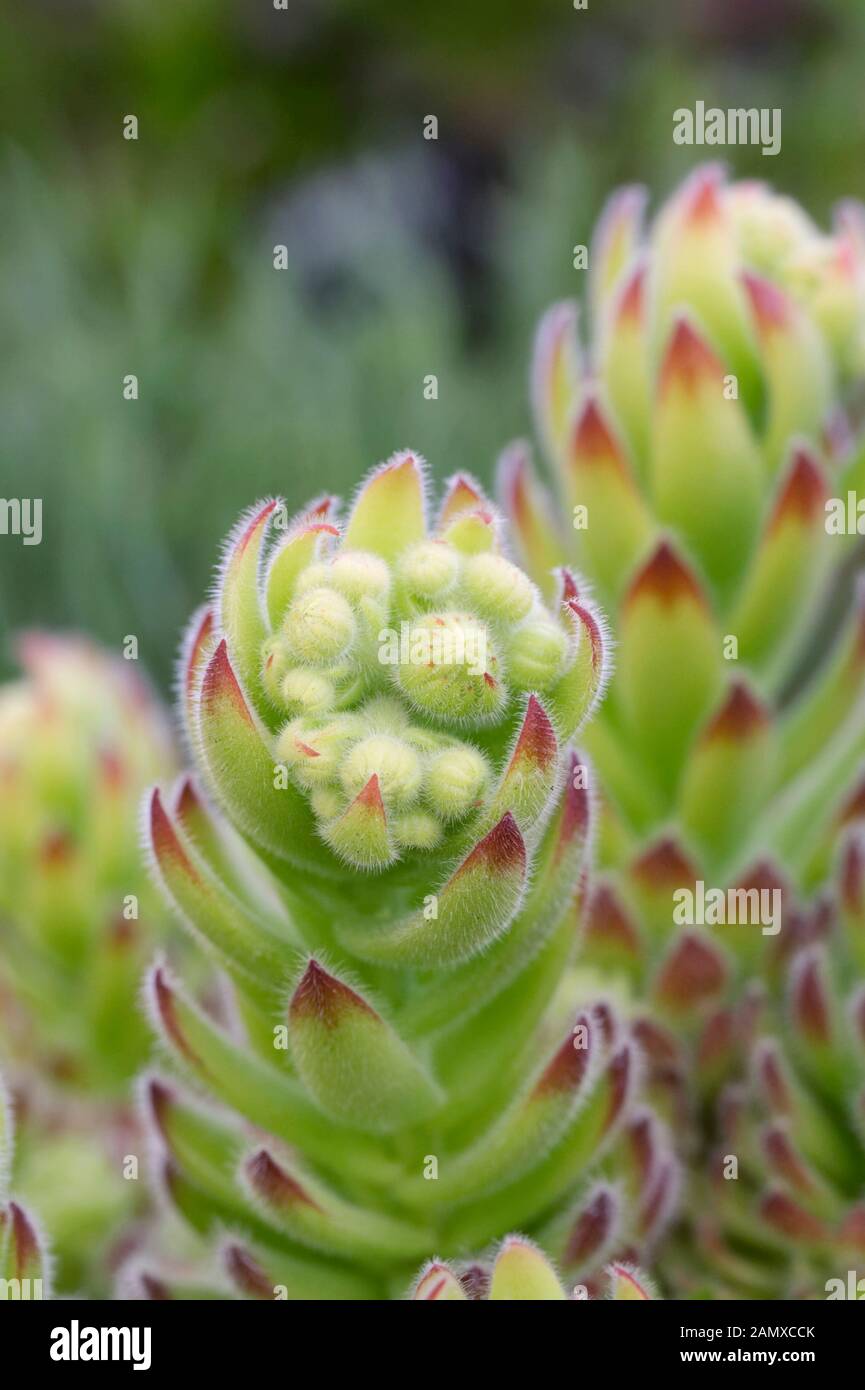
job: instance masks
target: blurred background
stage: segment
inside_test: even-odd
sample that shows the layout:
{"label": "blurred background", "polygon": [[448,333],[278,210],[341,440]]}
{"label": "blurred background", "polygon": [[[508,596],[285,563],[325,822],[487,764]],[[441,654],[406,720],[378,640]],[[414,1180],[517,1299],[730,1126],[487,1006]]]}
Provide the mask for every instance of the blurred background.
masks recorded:
{"label": "blurred background", "polygon": [[[239,0],[0,0],[0,493],[44,499],[42,545],[0,536],[0,664],[10,668],[10,632],[29,624],[84,627],[115,647],[135,633],[143,660],[167,690],[180,627],[205,591],[221,539],[243,506],[272,491],[299,505],[322,489],[347,490],[369,466],[404,445],[424,452],[440,478],[460,466],[487,477],[504,442],[529,430],[525,369],[533,324],[550,299],[582,291],[571,248],[587,239],[608,190],[622,181],[643,180],[662,196],[702,153],[672,143],[672,111],[692,104],[782,107],[784,143],[776,159],[748,147],[724,151],[737,173],[771,178],[824,220],[837,197],[865,192],[865,5],[856,0],[593,0],[580,12],[567,0],[437,0],[430,5],[388,0]],[[123,400],[123,377],[137,375],[139,399]],[[275,244],[288,247],[288,270],[273,269]],[[122,138],[126,115],[139,119],[138,141]],[[423,398],[426,375],[438,377],[438,400]],[[423,139],[428,115],[438,118],[438,140]]]}

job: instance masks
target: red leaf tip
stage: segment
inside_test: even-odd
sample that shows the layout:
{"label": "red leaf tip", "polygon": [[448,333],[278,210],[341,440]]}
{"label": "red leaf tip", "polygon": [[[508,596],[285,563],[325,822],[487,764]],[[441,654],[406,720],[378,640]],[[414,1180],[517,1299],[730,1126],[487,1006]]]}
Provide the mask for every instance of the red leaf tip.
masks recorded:
{"label": "red leaf tip", "polygon": [[769,715],[767,709],[742,681],[734,681],[722,706],[707,726],[705,737],[708,741],[721,740],[734,742],[747,739],[769,725]]}
{"label": "red leaf tip", "polygon": [[251,725],[253,721],[245,699],[231,664],[226,640],[223,636],[216,648],[206,670],[202,685],[202,702],[206,709],[212,707],[219,698],[227,698],[233,706],[238,716]]}
{"label": "red leaf tip", "polygon": [[290,1206],[300,1204],[317,1208],[317,1205],[297,1180],[277,1163],[266,1149],[261,1148],[247,1160],[246,1170],[251,1186],[265,1201],[276,1206]]}
{"label": "red leaf tip", "polygon": [[770,525],[771,530],[790,519],[794,519],[805,525],[810,525],[823,518],[827,490],[823,472],[816,458],[803,446],[799,446],[794,450],[790,467],[776,502]]}
{"label": "red leaf tip", "polygon": [[643,596],[652,596],[664,604],[672,604],[686,598],[706,607],[706,601],[702,588],[693,573],[680,558],[669,540],[663,539],[649,559],[634,577],[626,598],[628,604]]}
{"label": "red leaf tip", "polygon": [[684,931],[662,966],[657,986],[657,994],[669,1006],[678,1009],[690,1008],[715,995],[722,989],[726,978],[726,970],[723,958],[713,944],[694,932]]}
{"label": "red leaf tip", "polygon": [[622,457],[621,450],[613,435],[596,398],[591,394],[586,401],[575,423],[573,434],[573,451],[578,458],[588,464],[607,462],[622,467]]}
{"label": "red leaf tip", "polygon": [[508,873],[517,870],[524,873],[526,866],[526,849],[524,841],[514,816],[509,810],[497,824],[476,846],[457,872],[461,874],[470,867],[485,867],[492,873]]}
{"label": "red leaf tip", "polygon": [[716,382],[722,378],[724,371],[722,363],[689,320],[683,316],[676,320],[661,367],[660,386],[662,396],[674,384],[692,395],[707,381]]}
{"label": "red leaf tip", "polygon": [[790,305],[786,296],[778,286],[746,270],[742,275],[742,282],[751,305],[758,328],[764,334],[787,327],[790,316]]}
{"label": "red leaf tip", "polygon": [[378,1017],[365,1000],[342,981],[325,970],[321,964],[313,958],[309,961],[306,969],[294,992],[289,1007],[289,1015],[294,1021],[312,1018],[329,1028],[336,1027],[347,1010],[365,1013],[373,1017]]}

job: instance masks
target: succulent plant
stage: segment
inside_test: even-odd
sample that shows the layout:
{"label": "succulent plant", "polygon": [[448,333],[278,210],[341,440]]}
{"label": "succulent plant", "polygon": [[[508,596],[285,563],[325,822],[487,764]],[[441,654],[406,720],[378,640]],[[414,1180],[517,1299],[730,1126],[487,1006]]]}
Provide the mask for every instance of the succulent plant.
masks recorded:
{"label": "succulent plant", "polygon": [[14,1183],[39,1212],[58,1257],[58,1284],[65,1288],[105,1276],[100,1269],[103,1241],[136,1206],[144,1185],[123,1180],[122,1163],[132,1144],[132,1110],[125,1089],[151,1049],[146,1017],[138,1004],[141,974],[167,915],[139,860],[138,806],[144,786],[173,767],[166,723],[148,689],[132,666],[77,637],[31,632],[18,643],[23,678],[0,688],[0,1033],[0,1054],[20,1119]]}
{"label": "succulent plant", "polygon": [[83,638],[33,632],[18,643],[24,677],[0,689],[0,934],[0,1041],[10,1061],[33,1064],[60,1082],[88,1091],[116,1091],[146,1058],[149,1042],[146,1022],[135,1007],[143,963],[152,951],[158,918],[165,915],[138,858],[137,810],[143,786],[172,769],[168,728],[148,689],[129,663],[112,657]]}
{"label": "succulent plant", "polygon": [[[510,1236],[503,1241],[491,1265],[472,1263],[460,1269],[438,1260],[430,1261],[420,1273],[412,1291],[414,1301],[548,1301],[585,1300],[589,1295],[585,1285],[568,1291],[563,1285],[551,1261],[534,1243],[521,1236]],[[657,1297],[640,1269],[614,1262],[605,1271],[608,1295],[612,1300],[646,1301]]]}
{"label": "succulent plant", "polygon": [[697,169],[643,231],[644,192],[628,188],[612,198],[591,250],[589,348],[579,345],[576,306],[559,304],[546,315],[537,338],[531,390],[555,494],[534,475],[526,445],[513,445],[501,459],[500,491],[526,566],[553,593],[561,564],[577,563],[609,610],[617,645],[617,671],[605,703],[584,738],[603,795],[600,864],[587,907],[586,957],[629,997],[632,1025],[651,1059],[655,1095],[664,1094],[680,1135],[721,1101],[721,1121],[712,1141],[712,1187],[692,1182],[693,1220],[702,1249],[676,1258],[686,1287],[714,1278],[755,1295],[812,1290],[863,1247],[865,1164],[862,1127],[863,1005],[854,983],[863,968],[861,815],[865,812],[865,619],[861,597],[838,619],[854,539],[833,521],[862,483],[861,384],[865,368],[865,216],[854,204],[841,207],[833,234],[821,234],[796,204],[755,183],[732,184],[715,166]]}
{"label": "succulent plant", "polygon": [[[434,529],[428,528],[423,463],[403,453],[372,471],[340,526],[330,497],[289,521],[282,502],[268,501],[242,517],[229,539],[211,604],[194,618],[181,660],[181,704],[195,772],[168,797],[156,789],[147,805],[147,838],[155,872],[170,902],[232,986],[222,1016],[203,1010],[162,962],[153,967],[146,987],[156,1032],[177,1067],[218,1109],[153,1073],[144,1082],[146,1109],[162,1150],[163,1189],[196,1230],[222,1238],[223,1271],[249,1297],[401,1297],[419,1261],[436,1249],[461,1257],[519,1226],[550,1237],[554,1255],[570,1246],[569,1268],[593,1268],[619,1249],[634,1249],[668,1212],[674,1186],[667,1139],[634,1102],[638,1056],[608,1007],[587,1005],[579,1014],[559,987],[577,945],[578,889],[586,861],[590,815],[584,766],[571,743],[604,689],[607,659],[603,627],[594,605],[580,601],[570,574],[551,604],[505,553],[501,523],[477,485],[462,474],[451,481]],[[182,1297],[183,1280],[153,1275],[149,1285]]]}

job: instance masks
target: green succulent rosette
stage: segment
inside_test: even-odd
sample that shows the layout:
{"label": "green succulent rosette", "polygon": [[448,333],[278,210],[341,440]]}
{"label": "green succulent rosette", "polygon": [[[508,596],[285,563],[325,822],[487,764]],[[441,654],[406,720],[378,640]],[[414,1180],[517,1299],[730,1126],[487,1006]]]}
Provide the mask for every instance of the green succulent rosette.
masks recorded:
{"label": "green succulent rosette", "polygon": [[[517,1227],[543,1235],[569,1272],[589,1270],[620,1249],[640,1249],[668,1213],[675,1192],[669,1139],[636,1102],[637,1051],[609,1008],[562,1006],[560,983],[578,945],[579,889],[587,859],[591,814],[584,765],[573,744],[604,688],[608,650],[600,615],[569,586],[549,602],[506,553],[502,520],[470,477],[454,477],[431,525],[422,462],[410,453],[395,456],[367,477],[342,522],[330,497],[289,520],[282,503],[267,501],[243,517],[229,538],[212,600],[191,625],[179,680],[194,775],[147,801],[147,841],[155,872],[171,904],[230,984],[230,1005],[221,1013],[199,1008],[182,982],[158,962],[146,986],[154,1024],[164,1049],[198,1095],[155,1073],[144,1082],[145,1109],[162,1157],[162,1190],[193,1227],[218,1243],[226,1288],[254,1298],[400,1297],[420,1261],[436,1250],[461,1258]],[[197,1276],[138,1270],[137,1287],[187,1297]]]}
{"label": "green succulent rosette", "polygon": [[607,699],[584,737],[603,797],[600,866],[588,897],[585,960],[630,998],[629,1017],[651,1060],[653,1083],[678,1131],[712,1148],[711,1177],[692,1180],[692,1221],[675,1266],[683,1291],[732,1289],[753,1297],[821,1292],[825,1278],[863,1255],[864,1209],[861,820],[865,806],[865,611],[859,594],[839,613],[856,552],[855,498],[865,469],[861,411],[865,332],[865,219],[858,205],[842,204],[832,233],[821,233],[798,206],[759,183],[729,183],[720,167],[698,168],[644,227],[645,192],[628,188],[612,198],[592,243],[587,333],[580,334],[575,304],[552,308],[539,328],[531,389],[551,488],[534,473],[526,445],[512,445],[500,463],[501,496],[526,567],[551,594],[565,564],[578,564],[611,615],[617,668]]}

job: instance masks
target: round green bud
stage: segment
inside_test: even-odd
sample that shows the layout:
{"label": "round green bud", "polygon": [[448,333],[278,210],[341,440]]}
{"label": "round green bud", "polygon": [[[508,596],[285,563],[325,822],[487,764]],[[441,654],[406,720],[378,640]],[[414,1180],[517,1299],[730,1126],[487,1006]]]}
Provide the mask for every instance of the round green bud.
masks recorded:
{"label": "round green bud", "polygon": [[536,596],[534,586],[526,574],[503,556],[487,552],[472,556],[466,562],[463,575],[463,586],[472,607],[489,618],[512,622],[519,621],[529,613]]}
{"label": "round green bud", "polygon": [[486,625],[471,615],[451,612],[442,614],[427,614],[410,624],[405,642],[401,644],[400,659],[394,670],[395,679],[403,693],[418,710],[441,721],[481,724],[493,719],[501,710],[507,698],[507,692],[500,677],[499,662]]}
{"label": "round green bud", "polygon": [[409,716],[403,704],[397,699],[389,695],[377,695],[368,700],[362,710],[362,717],[365,725],[370,731],[383,733],[400,734],[409,733]]}
{"label": "round green bud", "polygon": [[334,559],[330,567],[329,584],[348,598],[356,601],[364,597],[384,598],[387,594],[390,586],[390,573],[387,563],[377,555],[363,551],[350,551],[340,554]]}
{"label": "round green bud", "polygon": [[447,748],[431,760],[428,767],[426,786],[426,795],[433,809],[446,820],[458,819],[470,811],[481,795],[488,779],[489,772],[485,759],[477,750],[468,746]]}
{"label": "round green bud", "polygon": [[508,640],[506,651],[509,678],[512,684],[522,690],[542,690],[554,682],[563,672],[567,660],[568,642],[565,632],[544,615],[537,615],[512,633]]}
{"label": "round green bud", "polygon": [[405,805],[414,800],[419,791],[421,783],[421,765],[419,757],[410,746],[392,735],[376,733],[362,739],[354,745],[342,763],[339,774],[342,785],[348,796],[355,797],[375,773],[378,777],[380,791],[386,804]]}
{"label": "round green bud", "polygon": [[725,202],[733,223],[742,260],[762,273],[775,276],[783,272],[785,263],[818,240],[820,234],[816,226],[794,200],[754,184],[734,184],[727,191]]}
{"label": "round green bud", "polygon": [[416,596],[429,599],[436,599],[447,593],[455,584],[459,571],[459,556],[453,548],[444,542],[436,541],[422,541],[409,548],[400,558],[398,570],[399,576],[407,588]]}
{"label": "round green bud", "polygon": [[289,708],[294,708],[311,713],[325,712],[333,706],[335,695],[333,683],[323,674],[305,667],[288,669],[283,679],[280,690],[282,701]]}
{"label": "round green bud", "polygon": [[424,754],[436,753],[444,746],[442,736],[439,732],[415,725],[410,725],[405,729],[404,736],[411,746]]}
{"label": "round green bud", "polygon": [[353,642],[356,628],[353,612],[345,597],[332,588],[318,587],[297,596],[290,606],[284,620],[283,633],[296,657],[313,665],[326,665],[338,659]]}
{"label": "round green bud", "polygon": [[411,812],[395,818],[392,827],[393,835],[398,845],[403,848],[418,850],[431,850],[441,841],[442,831],[440,823],[431,815],[421,812]]}
{"label": "round green bud", "polygon": [[297,577],[295,581],[295,594],[299,595],[320,587],[328,587],[331,583],[331,565],[325,561],[315,561],[307,566]]}

